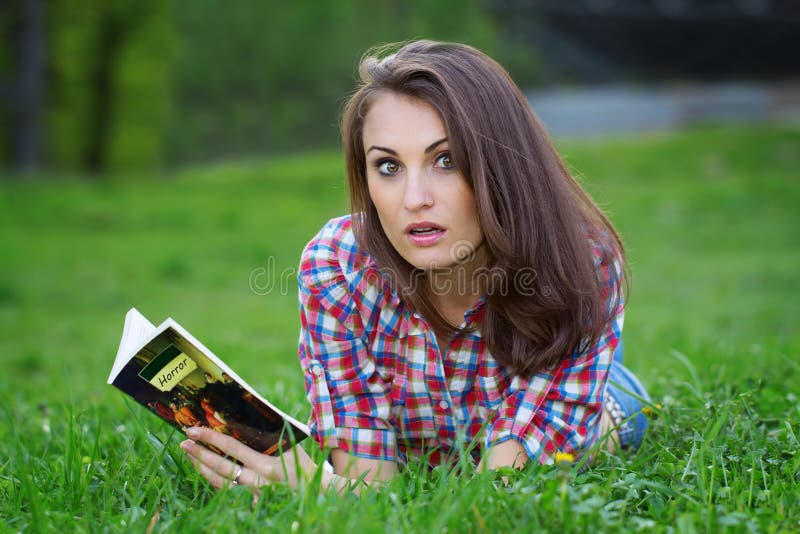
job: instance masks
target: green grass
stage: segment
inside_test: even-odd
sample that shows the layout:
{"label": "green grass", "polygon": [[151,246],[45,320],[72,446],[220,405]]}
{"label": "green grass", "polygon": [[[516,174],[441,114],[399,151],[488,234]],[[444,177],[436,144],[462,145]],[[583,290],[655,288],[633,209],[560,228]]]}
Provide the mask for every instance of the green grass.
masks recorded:
{"label": "green grass", "polygon": [[[346,205],[340,157],[335,153],[313,153],[279,159],[225,164],[159,177],[133,177],[103,183],[51,175],[0,185],[0,531],[88,531],[201,530],[242,531],[267,528],[285,531],[573,531],[786,532],[800,530],[800,481],[798,373],[800,341],[800,130],[767,126],[747,128],[704,128],[680,133],[602,141],[560,143],[564,156],[611,216],[627,243],[633,279],[625,327],[626,359],[662,405],[638,454],[606,458],[589,469],[532,466],[505,487],[493,478],[411,467],[384,492],[355,496],[318,495],[312,486],[298,491],[276,486],[254,509],[244,491],[214,492],[197,476],[177,446],[180,437],[105,383],[128,307],[135,306],[156,322],[171,314],[232,365],[252,385],[303,420],[308,412],[296,356],[298,317],[293,273],[302,247],[328,218],[344,213]],[[254,292],[250,277],[269,268],[283,273],[287,287]]]}

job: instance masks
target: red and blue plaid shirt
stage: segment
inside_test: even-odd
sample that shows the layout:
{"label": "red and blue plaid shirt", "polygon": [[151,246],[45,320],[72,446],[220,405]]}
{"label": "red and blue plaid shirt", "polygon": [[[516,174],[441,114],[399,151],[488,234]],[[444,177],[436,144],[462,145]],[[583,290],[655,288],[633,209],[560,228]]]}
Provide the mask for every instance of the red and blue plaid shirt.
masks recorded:
{"label": "red and blue plaid shirt", "polygon": [[[549,463],[557,451],[579,454],[596,441],[604,391],[612,354],[620,339],[624,309],[620,302],[611,326],[590,350],[566,356],[558,367],[537,373],[527,380],[514,375],[491,356],[479,332],[484,310],[483,298],[464,315],[465,326],[477,325],[477,329],[457,334],[443,354],[427,321],[407,307],[379,274],[374,259],[358,247],[348,215],[328,222],[306,247],[302,255],[299,276],[301,323],[299,356],[311,409],[310,424],[311,434],[321,447],[339,448],[355,456],[400,462],[429,453],[434,463],[458,453],[475,440],[487,447],[512,439],[521,443],[530,458]],[[593,247],[595,262],[609,291],[620,282],[621,264],[610,264],[599,245]]]}

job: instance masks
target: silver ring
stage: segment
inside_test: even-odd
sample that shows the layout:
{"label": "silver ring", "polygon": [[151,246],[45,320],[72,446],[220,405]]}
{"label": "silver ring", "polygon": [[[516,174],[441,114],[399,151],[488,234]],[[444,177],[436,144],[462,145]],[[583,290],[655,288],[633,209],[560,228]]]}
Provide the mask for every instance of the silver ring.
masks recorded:
{"label": "silver ring", "polygon": [[238,465],[234,475],[232,479],[232,484],[234,485],[238,485],[239,483],[239,479],[243,471],[243,467],[240,465]]}

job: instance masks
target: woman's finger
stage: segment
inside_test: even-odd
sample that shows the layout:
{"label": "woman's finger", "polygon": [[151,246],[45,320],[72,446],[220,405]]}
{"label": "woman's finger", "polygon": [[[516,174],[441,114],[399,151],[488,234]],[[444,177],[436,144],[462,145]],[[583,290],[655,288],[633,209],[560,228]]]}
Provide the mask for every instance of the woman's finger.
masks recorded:
{"label": "woman's finger", "polygon": [[260,461],[263,461],[264,455],[245,445],[233,437],[226,435],[209,428],[203,427],[194,427],[187,429],[186,435],[194,441],[201,441],[219,449],[227,455],[235,458],[245,464],[252,465],[258,465]]}
{"label": "woman's finger", "polygon": [[[265,455],[243,444],[234,438],[211,429],[202,427],[187,428],[187,435],[191,438],[180,446],[200,462],[228,482],[234,478],[238,464],[228,459],[232,457],[241,462],[248,469],[239,478],[238,482],[246,484],[256,490],[262,485],[277,482],[286,482],[295,487],[302,477],[310,477],[316,466],[302,448],[295,448],[278,458]],[[219,451],[221,455],[213,451]]]}
{"label": "woman's finger", "polygon": [[257,493],[260,488],[270,482],[269,478],[265,477],[256,470],[246,466],[242,466],[242,472],[241,472],[237,483],[240,485],[246,485],[253,491]]}
{"label": "woman's finger", "polygon": [[200,444],[190,440],[187,440],[181,443],[181,448],[191,456],[198,468],[202,465],[217,474],[224,479],[232,480],[235,474],[239,464],[212,451]]}
{"label": "woman's finger", "polygon": [[[270,482],[269,478],[262,476],[259,472],[242,465],[236,464],[216,455],[217,461],[213,462],[214,467],[202,462],[198,457],[202,454],[202,450],[208,450],[201,445],[189,441],[189,446],[184,448],[198,471],[211,485],[217,489],[239,485],[247,486],[257,496],[260,488]],[[224,474],[228,469],[231,463],[234,471],[228,475]],[[193,452],[199,455],[194,457]],[[267,472],[272,469],[268,466]]]}
{"label": "woman's finger", "polygon": [[259,455],[260,464],[248,466],[241,465],[217,454],[202,445],[191,440],[187,440],[181,443],[181,447],[190,457],[193,463],[201,474],[218,489],[233,483],[249,486],[256,490],[263,485],[270,483],[274,472],[273,467],[267,463],[274,459],[265,456]]}
{"label": "woman's finger", "polygon": [[219,489],[231,486],[231,477],[224,477],[203,463],[197,462],[195,465],[199,472],[214,488]]}

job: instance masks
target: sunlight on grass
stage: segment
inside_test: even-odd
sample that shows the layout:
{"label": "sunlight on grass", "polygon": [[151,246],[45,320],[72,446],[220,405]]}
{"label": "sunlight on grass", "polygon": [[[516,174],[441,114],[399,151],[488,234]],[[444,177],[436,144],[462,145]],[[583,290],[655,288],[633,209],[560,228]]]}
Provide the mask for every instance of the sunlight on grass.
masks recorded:
{"label": "sunlight on grass", "polygon": [[299,491],[272,487],[254,508],[242,488],[216,494],[198,477],[177,446],[181,437],[105,384],[128,308],[135,306],[158,322],[171,314],[258,389],[300,420],[308,415],[296,353],[298,321],[295,274],[301,248],[327,219],[347,211],[341,156],[330,152],[185,169],[172,176],[108,182],[67,180],[55,175],[34,181],[0,182],[0,349],[4,372],[0,377],[0,514],[8,531],[110,530],[244,531],[266,529],[325,532],[358,531],[691,531],[792,531],[800,528],[800,453],[800,402],[797,398],[800,300],[800,130],[773,128],[706,128],[668,135],[560,145],[570,165],[610,215],[627,245],[633,282],[625,324],[626,363],[645,379],[655,404],[644,446],[636,455],[605,456],[588,469],[578,460],[511,473],[507,487],[494,474],[474,474],[466,463],[456,471],[413,464],[383,492],[355,496],[319,495],[313,484]]}

